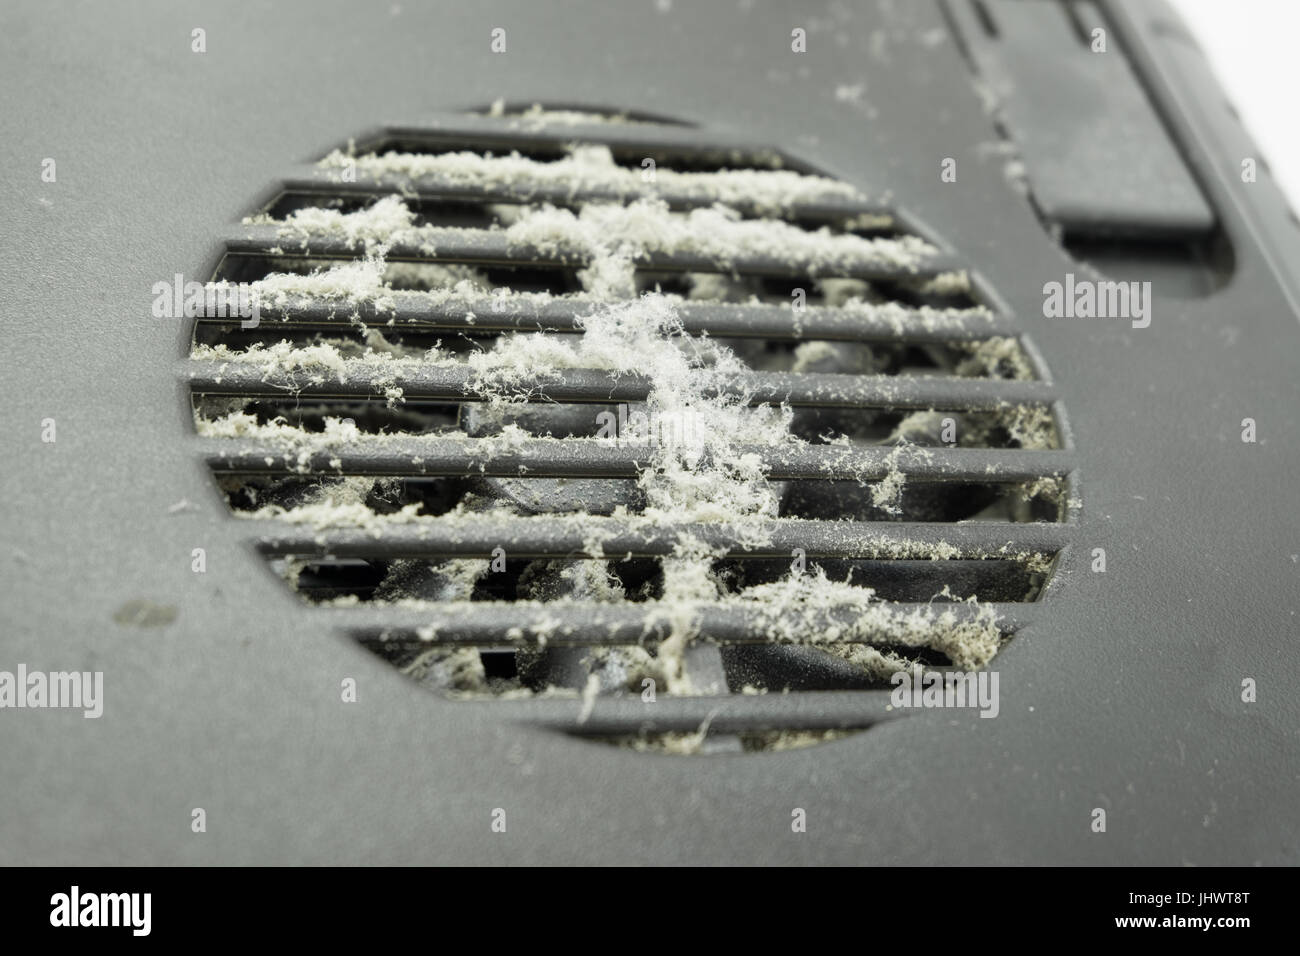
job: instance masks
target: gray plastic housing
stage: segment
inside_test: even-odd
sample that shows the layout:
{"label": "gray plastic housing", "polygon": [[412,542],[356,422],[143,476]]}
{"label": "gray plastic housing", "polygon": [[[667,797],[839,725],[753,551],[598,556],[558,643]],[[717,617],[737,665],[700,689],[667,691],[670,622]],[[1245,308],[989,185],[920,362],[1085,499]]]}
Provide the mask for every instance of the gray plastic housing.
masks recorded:
{"label": "gray plastic housing", "polygon": [[[0,41],[0,86],[5,92],[0,247],[8,322],[4,348],[0,668],[103,670],[105,712],[0,711],[0,862],[60,864],[439,863],[1293,863],[1300,861],[1299,516],[1300,359],[1297,293],[1300,229],[1268,172],[1243,184],[1240,160],[1257,155],[1185,30],[1160,1],[1103,5],[1111,26],[1235,253],[1230,280],[1206,298],[1158,298],[1150,329],[1115,320],[1043,318],[1042,285],[1086,270],[1051,239],[1007,175],[996,132],[938,3],[901,4],[639,3],[362,5],[341,0],[192,8],[157,0],[116,7],[12,3]],[[495,99],[658,113],[786,148],[829,174],[892,197],[960,253],[1015,314],[1061,388],[1079,461],[1083,508],[1043,616],[1000,654],[1001,715],[924,711],[833,743],[794,752],[689,758],[643,755],[581,741],[517,720],[518,709],[444,701],[411,684],[344,636],[321,628],[253,551],[198,454],[181,367],[191,339],[187,322],[150,317],[154,282],[210,274],[229,226],[266,199],[287,164],[308,161],[376,125],[488,104]],[[175,611],[169,624],[120,624],[114,614],[141,599]],[[940,162],[957,158],[957,182],[940,183]],[[340,681],[356,678],[358,702],[341,703]],[[507,30],[507,53],[490,52],[490,31]],[[807,810],[807,833],[791,833],[792,809]],[[1242,419],[1256,419],[1258,443],[1241,442]],[[793,28],[807,30],[808,52],[791,52]],[[191,572],[191,550],[206,549],[207,573]],[[1106,549],[1107,573],[1090,571],[1093,548]],[[57,443],[40,442],[45,418],[57,420]],[[41,181],[42,159],[56,159],[57,182]],[[1093,808],[1107,810],[1107,832],[1092,832]],[[507,810],[508,832],[491,831],[495,808]],[[206,30],[206,53],[191,52],[193,29]],[[191,831],[193,809],[206,811],[206,833]],[[1257,682],[1258,700],[1242,701],[1244,679]]]}

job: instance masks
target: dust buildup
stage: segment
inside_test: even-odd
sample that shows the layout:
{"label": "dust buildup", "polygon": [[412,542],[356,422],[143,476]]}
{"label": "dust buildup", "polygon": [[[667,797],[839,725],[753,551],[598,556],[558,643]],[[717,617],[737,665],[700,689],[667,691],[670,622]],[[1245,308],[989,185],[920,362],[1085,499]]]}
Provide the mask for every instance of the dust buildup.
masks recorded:
{"label": "dust buildup", "polygon": [[421,232],[415,225],[415,214],[400,196],[393,195],[381,198],[368,207],[354,212],[344,212],[336,209],[309,207],[296,210],[279,221],[262,215],[245,218],[246,225],[274,225],[278,236],[293,240],[302,240],[309,249],[310,240],[320,237],[343,240],[350,245],[363,245],[367,256],[374,256],[396,242],[412,241],[418,243]]}
{"label": "dust buildup", "polygon": [[691,255],[705,258],[724,271],[730,271],[738,259],[782,260],[815,276],[876,266],[915,269],[936,250],[922,239],[908,236],[897,238],[865,238],[849,233],[836,233],[825,227],[812,231],[775,219],[746,220],[736,211],[720,204],[683,212],[672,211],[663,200],[642,199],[625,206],[613,203],[589,203],[578,212],[546,205],[525,213],[505,231],[509,243],[548,254],[581,255],[593,261],[611,254],[631,262],[648,260],[654,255]]}
{"label": "dust buildup", "polygon": [[512,127],[527,129],[538,129],[550,125],[570,126],[593,125],[649,125],[656,126],[661,124],[652,120],[634,117],[622,112],[610,113],[548,108],[536,102],[525,108],[508,108],[503,99],[497,99],[481,114],[496,119],[506,119]]}
{"label": "dust buildup", "polygon": [[856,729],[827,729],[818,731],[773,731],[742,735],[741,739],[745,751],[771,751],[776,752],[788,750],[801,749],[823,743],[841,739],[854,733]]}
{"label": "dust buildup", "polygon": [[663,193],[725,206],[743,204],[764,215],[781,215],[804,203],[835,201],[861,202],[866,200],[855,188],[836,180],[779,169],[723,169],[708,172],[678,171],[661,165],[650,180],[640,170],[619,165],[607,145],[575,144],[563,157],[549,161],[535,160],[513,152],[506,155],[492,155],[468,151],[428,154],[391,151],[381,154],[369,153],[353,156],[338,150],[321,160],[320,166],[330,171],[354,167],[358,174],[377,177],[397,177],[411,186],[430,181],[466,186],[488,186],[526,200],[543,187],[558,189],[571,197],[594,193],[623,199],[654,198]]}
{"label": "dust buildup", "polygon": [[382,256],[374,255],[361,260],[324,267],[316,267],[308,274],[290,272],[272,273],[250,284],[259,306],[273,312],[281,312],[295,304],[326,302],[338,308],[355,310],[362,303],[373,304],[378,311],[391,311],[394,306],[391,286],[386,282]]}
{"label": "dust buildup", "polygon": [[962,347],[969,355],[956,366],[956,374],[977,377],[988,377],[1018,380],[1033,380],[1036,376],[1028,357],[1016,339],[1005,337],[994,337],[972,343],[963,343]]}

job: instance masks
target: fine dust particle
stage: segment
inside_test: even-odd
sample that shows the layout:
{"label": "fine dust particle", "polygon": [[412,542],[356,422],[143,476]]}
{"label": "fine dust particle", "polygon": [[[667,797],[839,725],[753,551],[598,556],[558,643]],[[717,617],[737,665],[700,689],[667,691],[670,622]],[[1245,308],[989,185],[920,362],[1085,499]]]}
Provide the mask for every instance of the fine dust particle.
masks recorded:
{"label": "fine dust particle", "polygon": [[125,603],[114,612],[113,619],[117,624],[126,627],[150,628],[166,626],[174,622],[178,615],[178,610],[175,606],[158,604],[147,599],[133,599]]}
{"label": "fine dust particle", "polygon": [[[637,734],[601,738],[607,742],[636,752],[691,756],[705,753],[704,745],[709,736],[707,730]],[[773,731],[740,735],[740,741],[745,752],[777,752],[800,749],[843,738],[858,732],[854,729],[831,729],[815,731]]]}
{"label": "fine dust particle", "polygon": [[854,729],[831,729],[816,731],[772,731],[741,736],[745,751],[770,751],[774,752],[804,748],[818,744],[843,738],[858,732]]}
{"label": "fine dust particle", "polygon": [[[588,125],[663,125],[650,120],[634,118],[625,113],[602,113],[576,110],[550,109],[536,103],[524,109],[509,110],[504,99],[499,97],[491,103],[488,109],[480,114],[494,119],[507,120],[510,127],[530,129],[553,125],[569,126]],[[670,0],[658,0],[661,13]]]}

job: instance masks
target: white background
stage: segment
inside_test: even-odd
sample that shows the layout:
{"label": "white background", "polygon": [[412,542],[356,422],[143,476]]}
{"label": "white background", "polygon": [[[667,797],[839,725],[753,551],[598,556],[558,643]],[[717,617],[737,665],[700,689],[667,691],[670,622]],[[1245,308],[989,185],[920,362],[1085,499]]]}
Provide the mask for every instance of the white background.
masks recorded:
{"label": "white background", "polygon": [[1300,209],[1300,0],[1170,0],[1203,47],[1221,84],[1295,208]]}

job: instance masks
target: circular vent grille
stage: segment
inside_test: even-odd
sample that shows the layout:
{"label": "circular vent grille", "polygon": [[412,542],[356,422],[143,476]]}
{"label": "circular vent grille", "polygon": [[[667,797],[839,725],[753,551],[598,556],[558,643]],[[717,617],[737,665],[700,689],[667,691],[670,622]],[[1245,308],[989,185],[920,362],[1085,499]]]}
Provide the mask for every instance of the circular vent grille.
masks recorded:
{"label": "circular vent grille", "polygon": [[982,303],[961,263],[906,227],[897,210],[783,156],[668,123],[536,109],[514,114],[502,110],[393,129],[292,174],[273,200],[231,235],[214,282],[250,284],[261,322],[199,318],[189,372],[197,428],[232,511],[248,522],[263,554],[327,627],[344,630],[426,686],[574,733],[644,748],[716,751],[786,747],[864,728],[889,716],[889,676],[903,668],[984,669],[1042,594],[1067,530],[1070,465],[1051,386],[1004,316]]}

